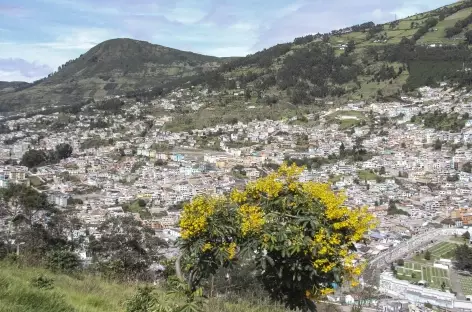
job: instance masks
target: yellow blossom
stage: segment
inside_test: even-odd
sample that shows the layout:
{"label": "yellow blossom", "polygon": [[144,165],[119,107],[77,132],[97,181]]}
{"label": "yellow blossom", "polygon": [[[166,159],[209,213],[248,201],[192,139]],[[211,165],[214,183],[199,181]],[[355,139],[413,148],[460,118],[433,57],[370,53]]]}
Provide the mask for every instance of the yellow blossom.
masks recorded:
{"label": "yellow blossom", "polygon": [[241,231],[244,237],[250,233],[256,233],[260,231],[265,223],[264,216],[261,208],[257,206],[253,206],[245,204],[239,208],[239,213],[241,220]]}
{"label": "yellow blossom", "polygon": [[322,295],[327,295],[333,293],[334,293],[334,289],[327,287],[328,288],[324,288],[320,289],[321,296]]}
{"label": "yellow blossom", "polygon": [[202,252],[205,252],[211,250],[213,248],[212,244],[207,242],[207,243],[204,244],[202,248]]}
{"label": "yellow blossom", "polygon": [[228,259],[230,260],[234,259],[234,258],[236,254],[236,243],[232,242],[231,242],[227,248],[228,255]]}
{"label": "yellow blossom", "polygon": [[203,196],[197,196],[189,203],[185,205],[180,219],[181,237],[184,239],[188,239],[200,234],[206,231],[207,224],[208,218],[214,214],[216,207],[222,199],[218,198],[215,198]]}

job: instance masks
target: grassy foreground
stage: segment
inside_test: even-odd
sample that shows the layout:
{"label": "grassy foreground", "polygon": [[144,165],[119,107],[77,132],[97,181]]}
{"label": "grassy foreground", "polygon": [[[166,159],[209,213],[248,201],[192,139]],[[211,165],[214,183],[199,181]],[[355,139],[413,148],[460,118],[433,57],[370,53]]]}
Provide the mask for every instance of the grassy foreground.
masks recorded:
{"label": "grassy foreground", "polygon": [[[44,269],[32,268],[20,268],[0,261],[0,312],[63,312],[77,311],[84,312],[119,311],[124,311],[124,304],[126,299],[132,296],[136,288],[132,286],[109,283],[94,277],[75,278],[66,275],[54,274]],[[41,289],[32,285],[31,281],[41,275],[53,279],[53,289]]]}
{"label": "grassy foreground", "polygon": [[[0,261],[0,312],[116,312],[125,311],[125,301],[135,294],[138,285],[120,284],[105,281],[99,278],[90,276],[74,277],[62,274],[56,274],[44,269],[26,267],[20,267]],[[253,312],[281,312],[285,310],[263,302],[253,304],[243,300],[233,303],[221,300],[211,299],[208,305],[208,311],[215,312],[238,312],[242,311]],[[53,280],[53,289],[42,289],[35,286],[30,282],[40,276],[44,276]],[[165,298],[163,292],[158,289],[157,293],[161,302],[164,302],[170,298]]]}

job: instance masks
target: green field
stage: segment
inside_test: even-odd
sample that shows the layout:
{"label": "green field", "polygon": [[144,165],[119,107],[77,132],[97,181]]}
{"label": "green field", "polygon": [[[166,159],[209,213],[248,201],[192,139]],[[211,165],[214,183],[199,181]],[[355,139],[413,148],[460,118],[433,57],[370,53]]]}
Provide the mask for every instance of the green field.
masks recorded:
{"label": "green field", "polygon": [[370,171],[366,170],[359,170],[357,173],[360,180],[376,180],[377,176],[378,175]]}
{"label": "green field", "polygon": [[448,271],[443,269],[438,268],[434,268],[433,266],[416,262],[410,261],[405,261],[404,267],[397,267],[397,278],[408,281],[413,282],[417,282],[423,280],[428,283],[428,287],[437,289],[441,289],[441,285],[444,281],[445,285],[448,290],[451,286]]}
{"label": "green field", "polygon": [[428,250],[430,251],[432,256],[432,260],[437,259],[443,258],[444,259],[450,259],[454,257],[454,252],[457,246],[457,244],[448,242],[440,242]]}
{"label": "green field", "polygon": [[462,289],[463,294],[466,295],[472,295],[472,277],[462,276],[460,276],[460,282]]}

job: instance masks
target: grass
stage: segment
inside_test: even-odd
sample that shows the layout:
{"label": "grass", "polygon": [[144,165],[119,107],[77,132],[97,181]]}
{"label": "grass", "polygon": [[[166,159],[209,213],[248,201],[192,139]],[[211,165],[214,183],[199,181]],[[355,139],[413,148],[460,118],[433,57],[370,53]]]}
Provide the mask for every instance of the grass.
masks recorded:
{"label": "grass", "polygon": [[397,276],[399,279],[406,280],[412,282],[417,282],[421,280],[425,280],[430,288],[441,289],[441,285],[443,282],[446,284],[446,288],[449,289],[451,285],[447,270],[436,268],[428,264],[420,263],[413,261],[405,261],[404,267],[397,267]]}
{"label": "grass", "polygon": [[35,186],[36,187],[41,186],[43,184],[40,179],[36,176],[31,176],[27,178],[30,180],[31,185]]}
{"label": "grass", "polygon": [[[0,312],[124,312],[126,301],[134,295],[138,284],[119,284],[105,281],[97,277],[83,276],[76,278],[61,274],[55,274],[43,269],[18,267],[5,262],[0,262]],[[282,312],[286,310],[265,300],[255,299],[250,302],[249,298],[241,299],[236,302],[221,299],[211,298],[205,311],[218,312],[238,312],[242,311],[253,312]],[[53,288],[47,290],[38,288],[32,285],[31,281],[41,275],[53,280]],[[162,304],[172,299],[165,296],[162,289],[157,288],[156,295]],[[180,300],[178,297],[171,300]]]}
{"label": "grass", "polygon": [[448,242],[440,242],[428,250],[431,252],[432,259],[439,259],[441,258],[446,259],[450,259],[454,257],[454,252],[457,247],[457,244]]}
{"label": "grass", "polygon": [[[69,312],[73,311],[84,312],[123,311],[123,306],[126,299],[132,296],[135,290],[133,286],[129,285],[122,285],[105,282],[97,278],[89,277],[78,279],[65,275],[53,274],[45,270],[36,268],[21,268],[0,262],[0,312]],[[50,290],[44,290],[33,287],[29,282],[38,276],[43,275],[54,280],[54,288]]]}
{"label": "grass", "polygon": [[462,276],[460,276],[460,282],[463,294],[467,296],[468,295],[472,295],[472,277]]}
{"label": "grass", "polygon": [[357,173],[360,180],[376,180],[377,176],[378,175],[370,171],[366,170],[359,170]]}

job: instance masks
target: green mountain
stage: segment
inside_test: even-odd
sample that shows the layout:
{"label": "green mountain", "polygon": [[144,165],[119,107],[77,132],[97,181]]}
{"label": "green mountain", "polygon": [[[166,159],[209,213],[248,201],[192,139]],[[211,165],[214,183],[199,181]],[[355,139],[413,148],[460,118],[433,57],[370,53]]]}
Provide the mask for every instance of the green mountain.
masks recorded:
{"label": "green mountain", "polygon": [[2,93],[13,92],[17,91],[20,89],[28,87],[30,84],[26,82],[14,81],[10,82],[4,81],[0,81],[0,94]]}
{"label": "green mountain", "polygon": [[463,86],[469,86],[472,78],[467,69],[472,67],[472,54],[469,49],[469,45],[472,41],[472,1],[461,1],[432,11],[419,14],[400,20],[378,25],[369,22],[333,31],[328,34],[319,34],[296,38],[293,42],[281,44],[248,56],[224,64],[217,70],[195,79],[194,84],[208,85],[211,89],[225,90],[230,92],[238,86],[252,96],[265,99],[272,104],[282,101],[297,105],[310,105],[332,101],[387,99],[399,96],[401,92],[408,92],[425,85],[436,85],[443,81],[448,81]]}
{"label": "green mountain", "polygon": [[[58,71],[47,78],[16,91],[0,94],[0,111],[25,108],[75,104],[91,98],[100,99],[107,95],[129,93],[140,94],[153,87],[175,88],[191,84],[209,88],[224,94],[233,94],[241,88],[247,93],[245,99],[256,98],[271,105],[282,102],[291,105],[316,107],[327,102],[341,102],[363,100],[385,100],[396,98],[403,92],[408,92],[425,85],[436,85],[446,80],[461,86],[469,86],[472,81],[472,75],[468,69],[472,67],[472,54],[468,46],[472,41],[472,0],[458,2],[427,12],[383,24],[368,22],[323,34],[319,34],[296,38],[293,42],[280,44],[245,57],[224,59],[185,52],[131,39],[114,39],[100,44],[78,58],[60,67]],[[231,104],[232,99],[225,99],[226,104]]]}
{"label": "green mountain", "polygon": [[[0,94],[0,110],[21,109],[31,107],[36,107],[73,104],[89,98],[102,98],[107,95],[121,94],[131,90],[154,87],[182,77],[196,75],[216,68],[224,61],[220,58],[182,51],[131,39],[113,39],[99,44],[81,56],[59,67],[58,71],[41,80],[22,88],[15,92]],[[0,83],[0,92],[3,87]]]}

